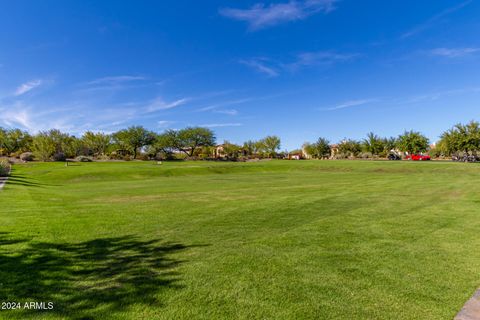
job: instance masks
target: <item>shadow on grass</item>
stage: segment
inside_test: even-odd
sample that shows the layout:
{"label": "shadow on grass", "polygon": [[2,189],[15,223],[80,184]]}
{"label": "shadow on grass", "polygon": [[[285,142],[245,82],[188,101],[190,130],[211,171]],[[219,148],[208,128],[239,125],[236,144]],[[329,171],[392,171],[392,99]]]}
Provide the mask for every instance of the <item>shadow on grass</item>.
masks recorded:
{"label": "shadow on grass", "polygon": [[[34,242],[24,239],[8,239],[8,234],[0,233],[0,301],[14,301],[22,303],[33,301],[54,303],[54,310],[28,310],[28,309],[8,311],[11,317],[21,319],[31,316],[38,316],[40,312],[70,319],[106,319],[135,305],[144,307],[161,305],[157,295],[167,289],[179,289],[183,287],[179,284],[180,276],[175,269],[183,262],[172,258],[175,254],[188,248],[184,245],[172,243],[161,243],[157,240],[142,241],[130,236],[111,238],[103,238],[75,244],[62,244]],[[16,244],[20,249],[8,248],[12,244]]]}
{"label": "shadow on grass", "polygon": [[23,175],[12,172],[7,181],[6,180],[6,185],[18,185],[30,187],[39,187],[56,186],[60,186],[58,185],[57,185],[41,183],[35,181],[31,178],[29,178]]}
{"label": "shadow on grass", "polygon": [[10,176],[7,181],[6,184],[9,185],[19,185],[31,187],[43,187],[44,185],[33,181],[21,178],[16,177],[14,176]]}

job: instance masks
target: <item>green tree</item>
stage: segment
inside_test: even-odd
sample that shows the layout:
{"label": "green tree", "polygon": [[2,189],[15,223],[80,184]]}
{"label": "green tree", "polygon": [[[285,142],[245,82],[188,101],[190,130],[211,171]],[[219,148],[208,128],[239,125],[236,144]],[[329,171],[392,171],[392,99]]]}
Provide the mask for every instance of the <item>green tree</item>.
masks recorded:
{"label": "green tree", "polygon": [[397,145],[400,150],[407,153],[412,154],[416,154],[424,152],[429,148],[429,139],[420,133],[413,131],[407,131],[398,137],[398,141]]}
{"label": "green tree", "polygon": [[165,159],[171,158],[175,149],[175,141],[174,143],[175,136],[170,133],[171,132],[167,132],[162,134],[156,134],[154,140],[148,147],[148,151],[147,151],[150,156],[155,158],[160,155],[160,158]]}
{"label": "green tree", "polygon": [[256,154],[262,157],[267,156],[266,147],[263,140],[257,140],[259,141],[255,141],[254,144],[255,154]]}
{"label": "green tree", "polygon": [[214,146],[216,138],[212,130],[207,128],[197,127],[189,127],[176,131],[172,130],[168,130],[166,133],[169,143],[171,143],[172,147],[177,150],[184,153],[189,157],[192,157],[195,153],[197,149],[201,147]]}
{"label": "green tree", "polygon": [[385,138],[384,141],[384,147],[387,154],[389,152],[396,149],[397,147],[398,142],[396,137],[391,137],[389,138]]}
{"label": "green tree", "polygon": [[258,153],[257,146],[256,142],[251,140],[247,140],[243,145],[243,150],[245,151],[248,156],[252,156]]}
{"label": "green tree", "polygon": [[85,148],[85,146],[82,139],[79,139],[74,136],[68,136],[63,139],[62,144],[62,152],[66,159],[67,158],[74,158],[77,156],[84,154]]}
{"label": "green tree", "polygon": [[5,155],[3,154],[7,152],[5,150],[6,136],[6,130],[1,127],[0,128],[0,155]]}
{"label": "green tree", "polygon": [[314,158],[317,158],[321,159],[330,157],[331,153],[331,151],[330,142],[325,138],[320,137],[315,143],[308,143],[304,144],[303,148],[305,152]]}
{"label": "green tree", "polygon": [[268,136],[263,139],[259,141],[260,145],[262,148],[265,154],[269,157],[274,157],[277,153],[281,146],[281,141],[279,137],[275,136]]}
{"label": "green tree", "polygon": [[339,143],[338,148],[339,152],[349,157],[355,157],[361,152],[362,146],[360,142],[352,139],[346,139]]}
{"label": "green tree", "polygon": [[28,132],[17,129],[13,129],[7,130],[0,128],[0,148],[4,154],[9,155],[20,152],[25,152],[29,150],[31,146],[32,138]]}
{"label": "green tree", "polygon": [[457,124],[449,130],[445,131],[442,135],[437,147],[446,155],[450,156],[450,155],[462,153],[465,154],[477,154],[480,149],[480,125],[477,121],[472,121],[465,125],[461,124]]}
{"label": "green tree", "polygon": [[238,145],[231,143],[228,141],[224,141],[223,146],[223,151],[228,159],[236,159],[239,157],[242,150],[242,148]]}
{"label": "green tree", "polygon": [[48,132],[41,132],[33,137],[32,146],[32,151],[36,158],[42,161],[49,161],[56,151],[56,143]]}
{"label": "green tree", "polygon": [[141,126],[132,126],[130,127],[119,131],[113,134],[113,138],[120,147],[128,151],[132,154],[134,159],[136,159],[138,153],[142,148],[151,144],[155,141],[155,134]]}
{"label": "green tree", "polygon": [[69,134],[61,132],[60,130],[56,129],[52,129],[44,133],[48,136],[55,146],[55,152],[53,153],[64,153],[64,149],[68,146],[66,145],[71,142],[71,137]]}
{"label": "green tree", "polygon": [[370,152],[373,155],[377,156],[384,152],[385,150],[385,139],[383,139],[378,136],[372,132],[371,132],[367,134],[367,138],[363,140],[363,148],[366,152]]}
{"label": "green tree", "polygon": [[52,129],[48,131],[41,132],[33,137],[32,146],[32,150],[36,157],[41,160],[44,161],[50,160],[53,156],[57,160],[62,160],[69,156],[74,156],[77,154],[74,150],[74,143],[76,142],[76,138],[66,133],[62,133],[60,130]]}
{"label": "green tree", "polygon": [[83,134],[82,139],[83,143],[89,150],[94,156],[105,155],[112,142],[112,138],[111,135],[106,134],[99,132],[94,132],[88,131]]}

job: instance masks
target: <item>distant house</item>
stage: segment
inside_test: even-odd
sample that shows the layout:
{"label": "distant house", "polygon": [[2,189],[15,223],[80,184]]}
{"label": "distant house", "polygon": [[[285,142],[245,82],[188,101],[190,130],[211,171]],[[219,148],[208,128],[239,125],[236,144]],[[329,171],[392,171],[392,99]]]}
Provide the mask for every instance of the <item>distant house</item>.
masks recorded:
{"label": "distant house", "polygon": [[303,146],[301,150],[301,154],[303,159],[312,159],[312,156],[309,154],[308,153],[305,149],[305,146]]}
{"label": "distant house", "polygon": [[224,144],[218,144],[220,145],[216,145],[213,150],[213,157],[217,159],[222,159],[227,157],[227,156],[224,150]]}
{"label": "distant house", "polygon": [[303,158],[301,153],[297,153],[295,154],[289,154],[288,156],[289,160],[301,160]]}
{"label": "distant house", "polygon": [[330,147],[331,153],[330,158],[335,158],[336,154],[337,156],[339,152],[339,144],[331,144]]}
{"label": "distant house", "polygon": [[[233,144],[227,143],[223,143],[225,144],[220,144],[215,146],[213,149],[213,158],[218,159],[223,159],[241,157],[246,157],[249,153],[244,149],[240,147]],[[235,150],[232,154],[232,151],[228,151],[229,149],[231,150],[233,146],[239,149]]]}
{"label": "distant house", "polygon": [[298,160],[305,159],[304,152],[303,150],[294,150],[286,154],[285,158],[289,160]]}

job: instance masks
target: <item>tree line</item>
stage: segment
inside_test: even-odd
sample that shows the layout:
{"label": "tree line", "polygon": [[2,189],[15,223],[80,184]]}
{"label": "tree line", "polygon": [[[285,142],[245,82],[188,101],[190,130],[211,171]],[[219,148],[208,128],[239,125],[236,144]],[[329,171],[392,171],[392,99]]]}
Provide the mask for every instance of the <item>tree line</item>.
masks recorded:
{"label": "tree line", "polygon": [[361,140],[349,139],[345,139],[337,144],[332,144],[325,138],[319,138],[316,142],[303,144],[303,152],[309,157],[319,159],[324,159],[333,157],[338,159],[351,158],[385,158],[391,153],[401,153],[414,154],[423,153],[430,149],[429,143],[429,139],[419,132],[411,131],[407,131],[397,137],[380,137],[372,132],[368,133],[365,139]]}
{"label": "tree line", "polygon": [[[19,158],[25,161],[30,161],[34,159],[42,161],[63,161],[74,158],[81,161],[87,161],[95,159],[114,159],[127,160],[140,159],[144,160],[151,159],[163,160],[189,158],[202,159],[215,158],[217,150],[215,133],[210,129],[199,127],[189,127],[179,130],[168,130],[162,133],[158,133],[148,130],[141,126],[133,126],[110,134],[88,131],[79,137],[54,129],[33,135],[19,129],[8,129],[0,128],[0,156],[6,156]],[[242,146],[227,142],[222,143],[221,156],[227,159],[235,159],[241,156],[246,157],[276,157],[280,148],[280,139],[274,135],[257,141],[248,141]]]}
{"label": "tree line", "polygon": [[[288,156],[288,152],[280,152],[281,138],[271,135],[257,141],[249,140],[242,144],[235,144],[225,140],[221,147],[217,146],[215,134],[211,129],[199,127],[189,127],[179,130],[169,130],[159,133],[148,130],[141,126],[132,126],[110,134],[88,131],[79,137],[55,129],[40,132],[34,135],[19,129],[5,129],[0,127],[0,156],[16,157],[26,161],[34,159],[42,161],[62,161],[66,159],[77,158],[81,160],[98,159],[119,159],[123,160],[142,159],[167,159],[190,158],[200,159],[219,158],[229,159],[250,158],[271,158]],[[322,159],[333,158],[384,158],[393,152],[404,154],[430,153],[433,157],[454,157],[458,158],[470,156],[477,157],[480,150],[480,124],[474,120],[466,124],[458,124],[443,133],[435,146],[430,147],[428,138],[419,132],[407,131],[396,137],[381,137],[371,132],[363,140],[344,139],[337,144],[332,144],[325,138],[319,138],[314,142],[304,144],[298,152],[310,158]]]}

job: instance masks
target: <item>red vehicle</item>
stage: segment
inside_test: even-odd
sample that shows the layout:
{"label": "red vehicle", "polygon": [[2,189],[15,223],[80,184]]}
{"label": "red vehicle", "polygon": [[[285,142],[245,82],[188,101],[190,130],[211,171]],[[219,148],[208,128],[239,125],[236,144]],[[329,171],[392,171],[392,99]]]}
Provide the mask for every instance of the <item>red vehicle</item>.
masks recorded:
{"label": "red vehicle", "polygon": [[413,154],[412,155],[408,155],[404,158],[407,160],[418,161],[426,161],[431,160],[431,157],[429,155]]}

